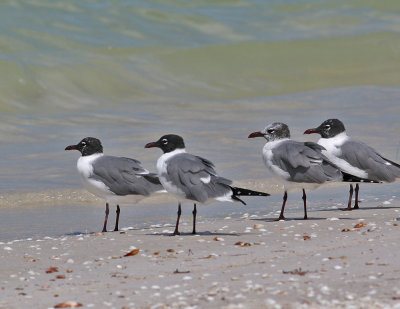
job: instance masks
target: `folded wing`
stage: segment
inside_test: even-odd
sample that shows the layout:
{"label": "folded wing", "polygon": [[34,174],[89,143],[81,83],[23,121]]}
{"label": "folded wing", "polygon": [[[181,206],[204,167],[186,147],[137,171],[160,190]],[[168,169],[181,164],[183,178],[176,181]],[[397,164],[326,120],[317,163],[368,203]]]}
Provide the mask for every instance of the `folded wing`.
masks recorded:
{"label": "folded wing", "polygon": [[361,142],[356,140],[351,139],[345,143],[341,146],[342,150],[341,154],[338,157],[346,161],[351,165],[360,169],[364,170],[368,174],[368,178],[373,180],[380,181],[391,182],[395,181],[395,179],[400,177],[400,166],[393,162],[384,158],[371,147]]}
{"label": "folded wing", "polygon": [[206,202],[209,199],[220,197],[233,192],[229,186],[232,182],[232,181],[217,175],[213,163],[203,158],[185,153],[174,156],[168,162],[167,169],[169,180],[181,190],[184,192],[187,199],[196,200],[202,203]]}
{"label": "folded wing", "polygon": [[289,177],[288,181],[310,183],[323,183],[326,181],[337,181],[343,179],[340,170],[325,157],[321,152],[324,148],[316,143],[304,143],[292,141],[288,141],[279,145],[272,150],[273,155],[272,158],[272,163],[288,173]]}
{"label": "folded wing", "polygon": [[93,174],[91,178],[102,182],[113,192],[118,195],[140,195],[147,196],[156,191],[164,190],[155,174],[150,173],[142,167],[140,162],[134,159],[121,157],[103,156],[94,162],[93,167]]}

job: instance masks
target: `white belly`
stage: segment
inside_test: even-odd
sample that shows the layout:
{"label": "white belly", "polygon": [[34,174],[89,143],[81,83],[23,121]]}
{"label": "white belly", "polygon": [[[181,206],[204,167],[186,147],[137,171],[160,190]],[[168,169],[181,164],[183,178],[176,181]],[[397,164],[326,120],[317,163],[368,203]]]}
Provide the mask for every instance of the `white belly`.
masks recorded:
{"label": "white belly", "polygon": [[287,172],[283,170],[278,166],[274,165],[272,161],[273,156],[272,149],[282,142],[283,142],[288,139],[281,139],[283,140],[279,140],[266,143],[262,151],[262,155],[264,163],[266,166],[275,177],[280,180],[286,181],[290,181],[290,174]]}

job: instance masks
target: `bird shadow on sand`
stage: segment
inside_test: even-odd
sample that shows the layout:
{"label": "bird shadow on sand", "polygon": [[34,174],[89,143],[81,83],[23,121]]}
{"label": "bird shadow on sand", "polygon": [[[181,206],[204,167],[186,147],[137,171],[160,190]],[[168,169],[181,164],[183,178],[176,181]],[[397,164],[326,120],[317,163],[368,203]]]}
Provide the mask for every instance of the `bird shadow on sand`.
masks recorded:
{"label": "bird shadow on sand", "polygon": [[130,231],[135,231],[146,230],[146,229],[150,230],[152,228],[148,227],[143,227],[145,228],[128,228],[126,229],[124,228],[117,231],[115,231],[111,229],[105,232],[100,231],[102,230],[94,231],[87,231],[87,230],[83,232],[81,231],[77,231],[61,234],[57,235],[60,237],[65,236],[81,236],[90,235],[94,236],[110,234],[114,233],[119,234],[123,234]]}
{"label": "bird shadow on sand", "polygon": [[80,236],[93,234],[96,232],[92,232],[84,231],[86,232],[74,231],[76,232],[71,232],[63,234],[59,234],[58,236],[60,237],[67,236]]}
{"label": "bird shadow on sand", "polygon": [[[93,236],[106,235],[106,233],[112,232],[116,233],[113,231],[102,232],[100,231],[90,231],[81,232],[77,231],[75,232],[71,232],[63,234],[59,234],[58,237],[75,236]],[[118,230],[117,233],[119,233]]]}
{"label": "bird shadow on sand", "polygon": [[158,236],[165,236],[169,237],[174,236],[186,236],[184,237],[191,236],[195,237],[198,236],[240,236],[243,234],[237,233],[224,233],[218,232],[205,231],[201,232],[198,232],[195,234],[190,233],[192,232],[180,232],[180,234],[178,235],[172,235],[172,232],[167,232],[157,233],[147,234],[145,235]]}
{"label": "bird shadow on sand", "polygon": [[343,211],[356,212],[364,210],[372,210],[391,209],[400,209],[400,207],[396,206],[372,206],[368,207],[368,206],[363,207],[363,206],[358,209],[353,209],[353,207],[350,211],[346,209],[348,208],[347,207],[331,209],[326,209],[316,210],[322,212]]}
{"label": "bird shadow on sand", "polygon": [[277,222],[283,221],[281,222],[290,221],[305,221],[303,222],[318,220],[326,220],[326,218],[314,217],[308,217],[308,219],[305,219],[301,217],[295,218],[290,218],[286,217],[285,220],[280,220],[278,221],[277,218],[251,218],[250,220],[254,221],[265,222]]}

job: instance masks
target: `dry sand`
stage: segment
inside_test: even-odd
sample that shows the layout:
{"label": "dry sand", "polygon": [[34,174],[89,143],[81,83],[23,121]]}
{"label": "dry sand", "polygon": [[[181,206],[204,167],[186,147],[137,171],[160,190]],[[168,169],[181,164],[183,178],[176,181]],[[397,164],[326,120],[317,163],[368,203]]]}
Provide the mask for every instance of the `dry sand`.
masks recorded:
{"label": "dry sand", "polygon": [[[174,237],[169,236],[174,226],[155,226],[150,229],[80,235],[51,238],[15,241],[0,244],[0,308],[51,308],[68,300],[82,304],[84,308],[361,308],[400,308],[400,209],[397,205],[384,207],[363,203],[361,210],[348,212],[337,210],[309,212],[309,220],[292,220],[276,222],[250,214],[241,218],[228,218],[216,220],[199,221],[197,227],[200,234],[195,236],[191,235],[191,222],[185,222],[181,226],[182,235]],[[139,248],[137,255],[123,257],[126,253]],[[300,215],[287,213],[287,217],[292,218]]]}

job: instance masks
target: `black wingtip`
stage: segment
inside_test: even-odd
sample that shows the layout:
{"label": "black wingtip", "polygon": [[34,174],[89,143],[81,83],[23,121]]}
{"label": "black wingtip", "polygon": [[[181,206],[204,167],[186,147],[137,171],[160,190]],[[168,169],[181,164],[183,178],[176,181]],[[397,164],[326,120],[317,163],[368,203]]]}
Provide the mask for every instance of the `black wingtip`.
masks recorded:
{"label": "black wingtip", "polygon": [[345,182],[352,182],[369,183],[381,183],[381,182],[369,179],[362,178],[349,174],[345,172],[342,172],[343,177],[342,181]]}
{"label": "black wingtip", "polygon": [[271,194],[267,193],[256,191],[251,190],[237,187],[231,187],[232,191],[234,196],[271,196],[269,195]]}
{"label": "black wingtip", "polygon": [[157,175],[152,173],[148,174],[145,174],[141,176],[150,182],[157,185],[161,185],[161,183]]}
{"label": "black wingtip", "polygon": [[397,163],[393,161],[387,159],[379,155],[382,159],[386,161],[392,165],[398,168],[400,168],[400,164]]}
{"label": "black wingtip", "polygon": [[236,196],[234,195],[231,196],[232,199],[242,203],[243,205],[247,205],[245,202]]}

